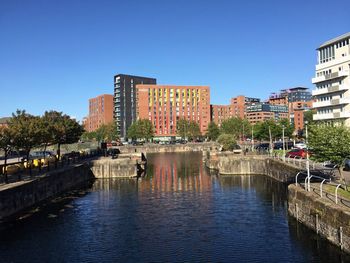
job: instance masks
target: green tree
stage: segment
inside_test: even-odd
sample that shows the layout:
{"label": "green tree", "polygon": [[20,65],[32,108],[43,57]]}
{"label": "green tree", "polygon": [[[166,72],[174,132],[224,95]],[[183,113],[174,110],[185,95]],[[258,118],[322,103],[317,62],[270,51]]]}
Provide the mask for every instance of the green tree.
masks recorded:
{"label": "green tree", "polygon": [[11,138],[12,144],[16,149],[23,149],[26,153],[26,157],[29,161],[29,155],[30,151],[33,147],[38,146],[42,143],[42,129],[40,123],[40,117],[34,116],[26,113],[25,110],[17,110],[16,113],[12,114],[12,118],[8,121],[8,126]]}
{"label": "green tree", "polygon": [[83,127],[74,119],[70,118],[71,117],[61,112],[53,111],[48,111],[50,112],[45,112],[44,117],[47,123],[47,128],[50,132],[50,142],[53,144],[57,144],[57,154],[60,158],[60,148],[62,144],[69,144],[77,142],[80,138],[84,131]]}
{"label": "green tree", "polygon": [[177,135],[184,139],[188,136],[189,126],[189,122],[185,119],[179,119],[176,124],[176,127]]}
{"label": "green tree", "polygon": [[215,140],[214,141],[218,138],[220,134],[220,130],[218,126],[215,122],[210,122],[208,126],[208,130],[207,128],[206,136],[211,140]]}
{"label": "green tree", "polygon": [[246,137],[250,137],[251,133],[251,125],[247,119],[242,119],[238,117],[234,117],[223,121],[221,125],[221,133],[224,134],[232,134],[235,138],[236,139],[240,138],[243,139]]}
{"label": "green tree", "polygon": [[289,119],[285,118],[281,119],[277,122],[277,133],[276,135],[281,138],[282,138],[283,130],[283,126],[284,128],[284,136],[290,138],[293,136],[294,128],[294,126],[290,123]]}
{"label": "green tree", "polygon": [[197,122],[184,119],[179,119],[177,122],[176,126],[177,130],[177,135],[190,141],[191,141],[201,136],[201,133],[199,125]]}
{"label": "green tree", "polygon": [[270,131],[271,133],[272,140],[273,140],[277,137],[278,131],[277,125],[275,121],[272,119],[268,119],[270,120],[266,120],[263,122],[259,122],[254,125],[254,136],[259,140],[270,140]]}
{"label": "green tree", "polygon": [[4,154],[4,163],[3,167],[4,179],[5,183],[8,183],[7,168],[6,170],[7,165],[7,161],[8,155],[11,149],[11,142],[12,144],[10,132],[8,128],[6,127],[0,127],[0,149],[3,150]]}
{"label": "green tree", "polygon": [[313,153],[312,158],[318,161],[330,161],[335,164],[337,164],[340,176],[344,184],[346,184],[343,175],[342,170],[344,167],[344,160],[349,157],[350,151],[350,131],[348,127],[342,126],[335,126],[319,125],[321,126],[311,125],[309,131],[310,129],[310,134],[308,139],[308,143]]}
{"label": "green tree", "polygon": [[189,125],[188,123],[189,130],[188,135],[190,141],[192,141],[201,136],[200,128],[197,122],[193,121],[189,121]]}
{"label": "green tree", "polygon": [[154,132],[153,125],[148,119],[141,119],[136,121],[129,127],[129,128],[127,133],[128,137],[134,139],[132,140],[141,139],[149,140],[154,136]]}
{"label": "green tree", "polygon": [[235,145],[236,145],[236,140],[234,135],[230,134],[221,134],[218,138],[217,140],[220,145],[222,146],[222,150],[226,151],[230,149]]}
{"label": "green tree", "polygon": [[313,119],[313,115],[317,113],[316,112],[315,110],[306,110],[308,111],[304,111],[304,122],[308,121],[306,122],[310,125],[311,125],[315,123],[315,121]]}

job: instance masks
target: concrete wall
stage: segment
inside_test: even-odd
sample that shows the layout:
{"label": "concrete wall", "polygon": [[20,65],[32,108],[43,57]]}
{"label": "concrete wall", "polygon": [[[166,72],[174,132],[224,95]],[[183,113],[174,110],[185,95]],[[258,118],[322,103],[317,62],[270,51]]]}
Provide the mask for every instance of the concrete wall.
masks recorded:
{"label": "concrete wall", "polygon": [[348,211],[333,202],[322,199],[319,196],[312,192],[308,192],[299,186],[292,184],[288,186],[288,212],[300,222],[312,229],[317,233],[342,249],[348,253],[350,253],[350,211]]}
{"label": "concrete wall", "polygon": [[[111,159],[111,157],[101,158],[100,159],[91,161],[91,170],[96,178],[126,178],[137,177],[137,168],[136,163],[137,165],[138,158],[132,158],[130,155],[126,156],[121,155],[116,159]],[[139,157],[139,153],[137,157]]]}
{"label": "concrete wall", "polygon": [[47,199],[55,196],[76,187],[81,186],[94,179],[94,177],[88,165],[86,164],[80,164],[56,171],[52,171],[48,174],[42,176],[30,181],[25,181],[7,185],[2,187],[0,191],[0,222],[6,218],[7,218],[31,207]]}
{"label": "concrete wall", "polygon": [[236,154],[229,152],[205,152],[204,155],[205,162],[207,167],[211,169],[217,170],[221,174],[261,174],[266,175],[275,179],[281,182],[288,182],[293,180],[295,176],[300,170],[298,168],[275,159],[269,158],[265,156],[253,155],[249,155],[245,156],[241,154]]}
{"label": "concrete wall", "polygon": [[214,149],[219,147],[220,146],[214,143],[188,143],[186,144],[165,145],[153,144],[146,144],[143,146],[134,146],[126,145],[128,146],[116,147],[123,153],[136,153],[134,152],[142,153],[140,152],[147,153],[157,153],[174,152],[178,152],[205,151],[210,149]]}

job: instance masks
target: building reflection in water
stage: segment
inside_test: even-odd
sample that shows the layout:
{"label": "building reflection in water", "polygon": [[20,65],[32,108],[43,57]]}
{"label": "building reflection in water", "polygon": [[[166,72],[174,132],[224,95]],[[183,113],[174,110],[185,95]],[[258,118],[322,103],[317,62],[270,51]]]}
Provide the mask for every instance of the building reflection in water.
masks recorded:
{"label": "building reflection in water", "polygon": [[142,190],[146,190],[164,192],[188,191],[197,192],[208,191],[211,189],[212,185],[211,177],[203,164],[201,153],[167,153],[165,154],[150,154],[147,156],[149,164],[147,171],[147,176],[140,186]]}

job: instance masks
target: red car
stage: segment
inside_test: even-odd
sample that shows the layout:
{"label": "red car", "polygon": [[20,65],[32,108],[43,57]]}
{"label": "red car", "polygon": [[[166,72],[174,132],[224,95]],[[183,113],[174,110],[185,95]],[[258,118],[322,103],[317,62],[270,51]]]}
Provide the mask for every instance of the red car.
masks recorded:
{"label": "red car", "polygon": [[[306,158],[307,153],[306,149],[292,149],[292,150],[287,153],[286,152],[286,157],[295,158],[293,157],[299,158],[297,157],[302,158]],[[308,153],[310,157],[310,150]]]}

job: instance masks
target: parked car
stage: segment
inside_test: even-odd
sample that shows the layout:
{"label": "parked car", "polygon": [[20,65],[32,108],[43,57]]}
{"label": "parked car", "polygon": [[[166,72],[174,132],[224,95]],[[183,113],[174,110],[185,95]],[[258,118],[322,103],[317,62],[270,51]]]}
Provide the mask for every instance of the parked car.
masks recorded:
{"label": "parked car", "polygon": [[295,143],[294,147],[297,148],[302,149],[307,148],[307,145],[305,143],[299,142],[300,143]]}
{"label": "parked car", "polygon": [[[273,149],[278,150],[282,150],[283,148],[283,142],[275,142],[273,146]],[[285,144],[285,149],[292,149],[294,146],[292,141],[286,141]]]}
{"label": "parked car", "polygon": [[261,143],[259,144],[254,148],[258,151],[265,151],[269,150],[270,146],[270,144],[268,143]]}
{"label": "parked car", "polygon": [[[296,148],[294,149],[290,150],[292,151],[287,152],[285,156],[287,157],[294,158],[306,158],[307,153],[306,149],[300,149]],[[311,154],[309,150],[309,152],[308,151],[310,157]]]}
{"label": "parked car", "polygon": [[344,169],[342,170],[346,171],[350,171],[350,159],[346,158],[344,161]]}
{"label": "parked car", "polygon": [[136,146],[140,146],[144,144],[144,142],[142,141],[132,141],[132,145]]}
{"label": "parked car", "polygon": [[238,145],[234,145],[230,147],[229,150],[236,154],[238,154],[242,153],[242,150],[240,146]]}

